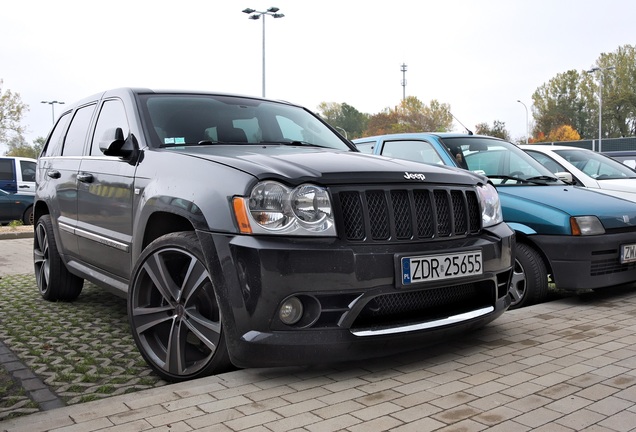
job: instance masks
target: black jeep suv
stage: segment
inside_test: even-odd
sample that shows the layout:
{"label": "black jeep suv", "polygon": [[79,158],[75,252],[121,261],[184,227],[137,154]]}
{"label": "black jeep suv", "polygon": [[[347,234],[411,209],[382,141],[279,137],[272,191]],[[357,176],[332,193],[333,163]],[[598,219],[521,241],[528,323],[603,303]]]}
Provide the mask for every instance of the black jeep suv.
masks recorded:
{"label": "black jeep suv", "polygon": [[500,316],[510,304],[508,292],[513,262],[514,234],[502,220],[498,195],[486,178],[452,168],[365,155],[309,110],[291,104],[257,98],[215,93],[118,89],[94,95],[75,104],[62,114],[48,137],[38,162],[35,207],[34,267],[41,295],[47,300],[74,300],[81,292],[84,279],[127,297],[130,323],[136,344],[149,365],[165,380],[179,381],[216,373],[231,367],[273,366],[351,360],[419,347],[450,334],[480,327]]}

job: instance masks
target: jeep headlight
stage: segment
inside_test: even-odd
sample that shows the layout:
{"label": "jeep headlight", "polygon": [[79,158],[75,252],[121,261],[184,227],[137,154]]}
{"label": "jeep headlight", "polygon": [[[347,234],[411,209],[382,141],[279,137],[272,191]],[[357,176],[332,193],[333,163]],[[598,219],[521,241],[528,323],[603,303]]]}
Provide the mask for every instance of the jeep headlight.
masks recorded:
{"label": "jeep headlight", "polygon": [[250,233],[294,235],[323,236],[335,236],[336,234],[331,204],[328,192],[325,188],[310,184],[304,184],[294,188],[290,188],[280,183],[273,181],[264,181],[257,184],[252,190],[249,197],[235,197],[234,202],[234,210],[242,233]]}
{"label": "jeep headlight", "polygon": [[475,187],[479,198],[482,211],[482,223],[483,227],[487,227],[495,225],[502,222],[503,218],[501,206],[498,193],[494,186],[490,184],[486,184]]}

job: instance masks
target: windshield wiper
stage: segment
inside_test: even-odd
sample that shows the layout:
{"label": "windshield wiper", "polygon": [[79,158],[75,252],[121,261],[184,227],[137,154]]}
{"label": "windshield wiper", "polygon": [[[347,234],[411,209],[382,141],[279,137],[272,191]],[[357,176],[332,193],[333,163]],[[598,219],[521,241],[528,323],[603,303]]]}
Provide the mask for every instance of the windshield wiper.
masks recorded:
{"label": "windshield wiper", "polygon": [[320,147],[324,147],[326,146],[321,146],[316,144],[304,141],[294,140],[290,141],[273,141],[261,142],[261,144],[275,144],[289,146],[303,146]]}
{"label": "windshield wiper", "polygon": [[178,147],[195,146],[199,144],[195,143],[178,143],[180,144],[175,143],[172,143],[168,144],[162,144],[158,147],[161,148],[171,148]]}
{"label": "windshield wiper", "polygon": [[527,182],[528,181],[522,178],[508,175],[486,175],[487,177],[495,179],[500,179],[505,181],[507,180],[511,180],[523,182]]}
{"label": "windshield wiper", "polygon": [[554,182],[559,180],[561,180],[557,178],[552,176],[540,175],[542,176],[536,176],[525,179],[528,181],[547,181]]}

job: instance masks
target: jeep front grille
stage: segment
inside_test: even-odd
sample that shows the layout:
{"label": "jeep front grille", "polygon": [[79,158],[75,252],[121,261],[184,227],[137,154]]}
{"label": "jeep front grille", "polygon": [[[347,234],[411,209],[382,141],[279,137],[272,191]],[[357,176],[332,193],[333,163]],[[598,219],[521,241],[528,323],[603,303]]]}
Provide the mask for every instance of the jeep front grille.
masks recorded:
{"label": "jeep front grille", "polygon": [[333,191],[342,225],[344,238],[349,241],[360,242],[411,241],[444,237],[463,236],[480,232],[481,226],[481,212],[476,193],[473,188],[445,187],[417,187],[394,189],[386,189],[369,187],[365,189],[352,191],[348,190]]}

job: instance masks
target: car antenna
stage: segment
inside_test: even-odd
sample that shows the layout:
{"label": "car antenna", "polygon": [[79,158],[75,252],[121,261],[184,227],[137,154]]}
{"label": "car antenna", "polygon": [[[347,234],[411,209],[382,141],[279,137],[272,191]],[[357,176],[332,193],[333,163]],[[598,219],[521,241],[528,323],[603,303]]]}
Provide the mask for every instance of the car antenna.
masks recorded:
{"label": "car antenna", "polygon": [[469,129],[460,121],[449,111],[449,112],[454,119],[463,126],[468,133],[468,135],[473,135],[473,132]]}

